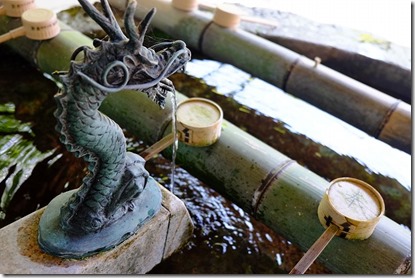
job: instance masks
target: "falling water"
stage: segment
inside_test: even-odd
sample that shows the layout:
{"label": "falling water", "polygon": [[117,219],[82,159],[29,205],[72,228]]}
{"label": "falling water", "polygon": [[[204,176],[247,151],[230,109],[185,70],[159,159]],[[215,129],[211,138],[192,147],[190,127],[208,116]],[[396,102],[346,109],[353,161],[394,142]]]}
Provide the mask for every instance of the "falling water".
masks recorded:
{"label": "falling water", "polygon": [[178,147],[177,125],[177,112],[176,114],[177,108],[177,98],[175,90],[172,94],[171,100],[172,104],[172,125],[173,141],[172,150],[171,171],[171,176],[170,191],[173,195],[174,191],[175,173],[176,164],[175,166],[176,155]]}

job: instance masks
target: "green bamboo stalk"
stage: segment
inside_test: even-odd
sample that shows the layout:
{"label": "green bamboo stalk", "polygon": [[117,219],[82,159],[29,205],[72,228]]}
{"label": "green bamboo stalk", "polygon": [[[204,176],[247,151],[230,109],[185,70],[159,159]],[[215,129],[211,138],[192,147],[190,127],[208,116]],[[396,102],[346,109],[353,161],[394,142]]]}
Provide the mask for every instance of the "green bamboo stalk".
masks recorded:
{"label": "green bamboo stalk", "polygon": [[[385,142],[406,152],[411,153],[412,134],[411,129],[410,105],[402,103],[398,100],[342,74],[338,73],[323,65],[316,66],[315,62],[292,51],[262,38],[239,29],[227,29],[211,23],[211,19],[206,14],[199,11],[185,12],[173,8],[170,1],[160,0],[156,1],[142,0],[140,9],[135,12],[140,19],[149,7],[156,6],[158,11],[153,22],[154,26],[175,37],[183,40],[191,47],[197,49],[206,55],[221,61],[232,64],[258,77],[275,85],[293,95],[303,99]],[[124,8],[127,0],[109,0],[111,4],[120,9]],[[399,113],[400,117],[393,117],[394,113]],[[389,122],[392,117],[397,120]],[[388,136],[383,136],[384,132]]]}
{"label": "green bamboo stalk", "polygon": [[[222,134],[218,142],[209,147],[197,148],[180,144],[177,156],[178,162],[217,189],[244,209],[257,217],[289,240],[305,249],[318,237],[322,228],[317,217],[317,205],[329,183],[325,180],[247,133],[242,131],[229,122],[224,120]],[[324,251],[319,259],[337,273],[379,274],[405,273],[410,265],[411,247],[411,235],[408,230],[388,218],[384,217],[373,236],[364,242],[335,241],[331,244],[332,248]],[[172,112],[168,105],[164,110],[157,109],[145,95],[137,92],[124,91],[113,95],[104,102],[101,109],[122,126],[144,140],[160,139],[171,132],[168,116]],[[92,43],[87,41],[81,33],[78,41],[76,33],[72,33],[71,42],[63,38],[64,33],[54,39],[38,44],[23,38],[18,42],[8,44],[14,49],[22,48],[32,50],[21,54],[30,62],[37,65],[41,71],[48,72],[64,69],[75,44],[79,46]],[[48,56],[47,53],[53,53],[58,39],[63,57],[58,59],[55,55]],[[178,100],[186,98],[177,92]],[[0,24],[0,30],[8,25]],[[170,148],[164,153],[168,154]],[[374,262],[374,257],[378,259]]]}
{"label": "green bamboo stalk", "polygon": [[[278,119],[264,115],[259,111],[240,103],[238,99],[247,97],[243,89],[238,93],[233,92],[231,96],[227,96],[224,92],[220,91],[220,87],[214,87],[205,85],[217,75],[211,71],[207,76],[206,80],[193,77],[183,73],[176,74],[170,78],[174,82],[176,90],[189,97],[202,97],[210,99],[219,104],[225,112],[225,118],[231,122],[267,144],[303,165],[312,171],[328,180],[332,180],[340,176],[351,176],[363,180],[372,185],[380,192],[384,199],[387,207],[394,208],[386,210],[386,215],[395,221],[410,227],[412,219],[411,190],[407,188],[410,184],[404,185],[396,179],[394,175],[386,176],[377,170],[370,167],[366,161],[361,161],[355,155],[339,153],[338,149],[344,142],[331,141],[335,142],[329,147],[296,129],[287,119],[298,111],[304,111],[308,105],[300,100],[292,101],[290,97],[282,95],[278,97],[278,101],[274,107],[279,110]],[[321,116],[316,119],[317,114],[308,114],[308,119],[304,119],[304,126],[318,120],[324,127],[324,131],[329,135],[333,133],[332,122],[324,120],[328,117]],[[232,85],[243,87],[249,92],[248,85],[243,85],[235,81]],[[291,107],[290,112],[286,112],[280,107]],[[396,163],[396,159],[390,161],[390,164]],[[389,147],[385,145],[385,151],[389,151]],[[383,157],[387,156],[384,152]],[[392,151],[401,152],[396,150]]]}
{"label": "green bamboo stalk", "polygon": [[[397,148],[409,153],[411,152],[411,106],[378,91],[359,82],[322,65],[316,66],[315,62],[303,57],[295,65],[286,84],[286,91],[310,103],[319,107],[324,107],[324,110],[340,118],[348,117],[346,121],[373,136]],[[391,119],[396,115],[400,115],[399,120],[391,122]],[[382,132],[390,135],[388,136],[381,136]],[[314,92],[320,92],[316,95]]]}
{"label": "green bamboo stalk", "polygon": [[[222,134],[218,142],[209,148],[193,148],[180,143],[177,158],[180,165],[194,175],[203,180],[222,194],[293,243],[298,244],[304,251],[309,248],[324,230],[318,220],[317,213],[317,208],[325,190],[328,186],[328,182],[302,166],[229,123],[225,121],[223,125]],[[335,273],[360,274],[391,274],[403,270],[398,270],[409,263],[410,257],[410,232],[384,216],[373,235],[365,241],[349,241],[338,238],[334,239],[318,259],[322,263],[329,269]],[[170,149],[165,152],[166,157],[171,155]],[[394,233],[389,234],[392,229]]]}
{"label": "green bamboo stalk", "polygon": [[400,99],[410,104],[412,87],[411,70],[384,60],[369,57],[363,54],[357,53],[347,49],[344,49],[340,46],[334,46],[327,44],[320,44],[314,41],[305,40],[302,38],[294,37],[291,35],[281,34],[267,34],[259,32],[258,35],[266,39],[274,42],[305,56],[312,60],[318,56],[325,65],[354,79],[366,84],[395,98]]}

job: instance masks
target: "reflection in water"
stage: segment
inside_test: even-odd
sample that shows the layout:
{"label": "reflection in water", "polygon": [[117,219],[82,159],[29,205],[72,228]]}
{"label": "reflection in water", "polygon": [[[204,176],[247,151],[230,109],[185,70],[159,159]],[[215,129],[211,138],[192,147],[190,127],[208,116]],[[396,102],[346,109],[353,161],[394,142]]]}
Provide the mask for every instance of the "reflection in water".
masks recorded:
{"label": "reflection in water", "polygon": [[[190,213],[196,229],[190,240],[184,247],[169,258],[154,268],[150,273],[155,274],[171,273],[176,274],[184,273],[195,274],[244,274],[259,273],[263,274],[282,273],[287,273],[303,253],[263,224],[258,222],[240,208],[227,200],[197,179],[188,174],[185,170],[177,167],[175,179],[175,193],[185,204]],[[160,184],[165,186],[169,184],[168,172],[161,156],[154,161],[149,161],[146,167]],[[308,273],[322,273],[327,272],[322,266],[317,264],[312,266]]]}
{"label": "reflection in water", "polygon": [[248,74],[232,66],[209,60],[193,60],[186,66],[186,73],[192,76],[202,78],[207,85],[214,86],[219,93],[227,95],[232,94],[235,100],[244,105],[260,112],[266,116],[278,119],[282,117],[288,129],[292,132],[306,135],[310,139],[334,150],[340,155],[345,155],[356,159],[372,171],[395,178],[410,191],[411,187],[411,155],[391,147],[385,143],[317,108],[304,101],[290,95],[278,88],[257,78],[253,78]]}

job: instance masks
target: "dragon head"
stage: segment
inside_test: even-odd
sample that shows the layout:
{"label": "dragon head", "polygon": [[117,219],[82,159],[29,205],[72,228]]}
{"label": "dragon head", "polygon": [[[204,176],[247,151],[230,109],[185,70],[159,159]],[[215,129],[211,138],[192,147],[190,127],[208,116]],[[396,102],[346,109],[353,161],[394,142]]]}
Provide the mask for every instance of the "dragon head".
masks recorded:
{"label": "dragon head", "polygon": [[125,34],[123,33],[112,12],[107,0],[101,0],[103,13],[99,12],[88,0],[79,0],[80,4],[90,17],[100,25],[107,34],[104,40],[94,39],[95,50],[91,50],[86,47],[82,47],[75,51],[72,57],[72,61],[83,49],[86,65],[76,73],[85,81],[104,92],[116,92],[124,89],[139,90],[148,94],[151,99],[163,107],[167,92],[174,92],[173,84],[167,78],[172,74],[182,69],[191,57],[191,53],[184,42],[180,40],[159,43],[147,48],[143,45],[146,32],[155,13],[155,8],[149,11],[137,27],[134,21],[134,15],[137,4],[135,0],[129,0],[124,16]]}

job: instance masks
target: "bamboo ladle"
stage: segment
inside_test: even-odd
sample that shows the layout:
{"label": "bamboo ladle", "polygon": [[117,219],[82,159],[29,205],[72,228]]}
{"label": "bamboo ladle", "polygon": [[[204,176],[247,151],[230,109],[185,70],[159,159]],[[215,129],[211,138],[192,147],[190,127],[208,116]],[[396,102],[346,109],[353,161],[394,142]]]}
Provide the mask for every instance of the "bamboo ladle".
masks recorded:
{"label": "bamboo ladle", "polygon": [[22,22],[22,26],[12,30],[7,33],[0,36],[0,43],[8,41],[8,40],[23,36],[25,36],[33,40],[45,40],[50,39],[58,35],[60,31],[60,27],[57,18],[56,14],[52,11],[48,9],[40,8],[36,8],[24,11],[21,16]]}
{"label": "bamboo ladle", "polygon": [[[220,106],[208,99],[194,97],[181,102],[177,107],[177,122],[178,140],[188,145],[198,147],[204,147],[214,144],[219,139],[221,132],[221,128],[223,117],[223,112]],[[148,148],[140,153],[140,154],[146,161],[166,148],[174,143],[176,138],[172,132]]]}
{"label": "bamboo ladle", "polygon": [[199,6],[214,12],[213,22],[223,27],[229,28],[233,28],[239,25],[240,21],[244,21],[249,22],[267,25],[275,27],[279,25],[276,22],[251,16],[243,15],[238,8],[234,5],[224,3],[219,5],[212,5],[201,1],[193,0],[172,0],[172,6],[180,10],[186,11],[190,11],[195,10]]}
{"label": "bamboo ladle", "polygon": [[2,1],[2,5],[0,8],[0,15],[6,15],[10,17],[21,17],[24,12],[28,10],[36,8],[36,5],[34,0],[4,0]]}
{"label": "bamboo ladle", "polygon": [[360,180],[348,177],[344,177],[333,180],[326,191],[318,207],[318,215],[320,222],[326,229],[320,237],[310,248],[290,272],[289,274],[303,274],[321,253],[335,235],[341,237],[351,240],[363,240],[369,238],[372,234],[381,217],[384,215],[385,207],[382,197],[372,186]]}

